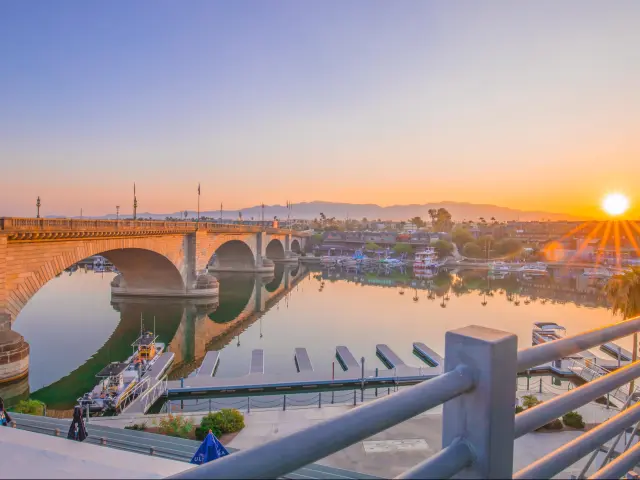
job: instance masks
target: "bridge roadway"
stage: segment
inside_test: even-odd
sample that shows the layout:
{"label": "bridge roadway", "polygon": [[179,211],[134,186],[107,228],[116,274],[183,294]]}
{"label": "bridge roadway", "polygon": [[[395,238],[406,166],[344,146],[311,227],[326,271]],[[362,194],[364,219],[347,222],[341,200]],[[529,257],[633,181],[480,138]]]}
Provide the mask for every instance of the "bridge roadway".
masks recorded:
{"label": "bridge roadway", "polygon": [[[189,462],[202,442],[197,441],[132,430],[97,425],[90,422],[87,425],[88,436],[85,442],[112,448],[148,455],[152,454],[156,456],[185,462]],[[42,434],[55,435],[57,429],[60,435],[65,439],[72,420],[12,413],[17,428]],[[312,464],[281,477],[292,480],[303,479],[329,479],[333,480],[366,479],[374,479],[378,477],[347,470],[316,464]],[[228,452],[232,454],[239,450],[227,447]]]}

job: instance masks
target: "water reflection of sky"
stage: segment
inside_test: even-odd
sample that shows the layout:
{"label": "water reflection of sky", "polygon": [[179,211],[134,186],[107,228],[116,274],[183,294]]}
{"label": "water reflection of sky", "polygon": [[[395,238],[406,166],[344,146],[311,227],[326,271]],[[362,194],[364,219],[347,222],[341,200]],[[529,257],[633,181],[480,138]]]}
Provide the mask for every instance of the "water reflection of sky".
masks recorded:
{"label": "water reflection of sky", "polygon": [[[541,297],[562,294],[562,281],[555,281],[556,292],[549,286],[535,287],[535,296],[525,293],[531,286],[515,283],[513,289],[494,283],[492,288],[500,288],[486,299],[486,307],[481,304],[485,298],[481,294],[486,287],[486,278],[470,276],[461,287],[458,277],[436,279],[431,289],[423,287],[417,290],[418,301],[413,301],[417,291],[412,288],[377,286],[351,280],[323,278],[317,271],[309,274],[257,321],[249,326],[239,337],[228,338],[222,353],[218,376],[238,376],[247,373],[252,349],[260,348],[265,350],[265,368],[267,372],[296,371],[293,359],[294,347],[306,347],[316,370],[330,373],[337,344],[348,346],[356,358],[365,357],[368,366],[384,368],[375,355],[375,344],[386,343],[408,363],[420,364],[412,354],[412,342],[421,341],[443,355],[445,332],[471,324],[477,324],[512,332],[518,335],[520,348],[530,345],[532,323],[536,321],[554,321],[565,326],[569,334],[601,326],[617,320],[603,307],[589,308],[561,299],[564,303],[541,302]],[[13,327],[31,344],[31,367],[29,381],[32,391],[59,379],[83,364],[106,343],[120,322],[120,313],[111,308],[109,282],[113,274],[97,274],[80,270],[71,276],[64,274],[50,282],[34,297],[20,314]],[[508,300],[514,289],[517,293],[520,305]],[[620,342],[626,349],[631,346],[627,338]],[[523,301],[536,296],[540,298],[528,304]],[[588,305],[590,296],[582,296]]]}

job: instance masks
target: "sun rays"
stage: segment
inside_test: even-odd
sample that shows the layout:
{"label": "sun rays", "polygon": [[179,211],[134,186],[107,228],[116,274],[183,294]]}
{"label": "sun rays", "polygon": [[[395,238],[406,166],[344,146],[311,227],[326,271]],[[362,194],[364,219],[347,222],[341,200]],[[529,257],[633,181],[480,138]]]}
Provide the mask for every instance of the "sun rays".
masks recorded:
{"label": "sun rays", "polygon": [[[549,243],[544,250],[547,257],[550,261],[556,260],[563,260],[569,268],[572,264],[584,263],[586,256],[590,257],[589,263],[594,262],[596,268],[605,265],[619,270],[623,268],[623,261],[632,250],[640,258],[640,247],[636,239],[636,235],[640,236],[640,226],[634,221],[613,219],[600,222],[586,222],[576,227],[559,239]],[[558,249],[565,249],[563,243],[569,240],[576,240],[575,250],[570,248],[566,250],[574,250],[568,258],[559,258],[554,251]],[[580,237],[575,236],[580,233]]]}

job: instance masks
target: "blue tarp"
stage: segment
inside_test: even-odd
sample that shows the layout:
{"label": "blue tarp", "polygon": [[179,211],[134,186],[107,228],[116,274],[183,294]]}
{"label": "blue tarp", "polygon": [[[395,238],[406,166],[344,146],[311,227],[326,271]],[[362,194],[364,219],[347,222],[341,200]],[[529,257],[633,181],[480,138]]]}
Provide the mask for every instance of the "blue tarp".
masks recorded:
{"label": "blue tarp", "polygon": [[200,465],[224,456],[228,455],[228,451],[226,449],[215,436],[211,431],[210,431],[189,463]]}

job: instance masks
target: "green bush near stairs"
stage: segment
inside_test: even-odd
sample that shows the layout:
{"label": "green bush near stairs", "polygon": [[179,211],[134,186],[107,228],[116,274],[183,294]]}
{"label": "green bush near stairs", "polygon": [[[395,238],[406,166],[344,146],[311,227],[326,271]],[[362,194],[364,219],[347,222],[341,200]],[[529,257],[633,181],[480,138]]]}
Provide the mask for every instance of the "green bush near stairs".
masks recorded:
{"label": "green bush near stairs", "polygon": [[210,413],[202,418],[200,425],[196,428],[195,435],[197,440],[204,440],[210,429],[216,437],[220,437],[222,434],[238,432],[244,428],[244,417],[238,410],[232,409],[223,409],[214,413]]}

